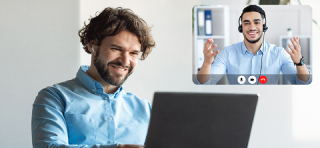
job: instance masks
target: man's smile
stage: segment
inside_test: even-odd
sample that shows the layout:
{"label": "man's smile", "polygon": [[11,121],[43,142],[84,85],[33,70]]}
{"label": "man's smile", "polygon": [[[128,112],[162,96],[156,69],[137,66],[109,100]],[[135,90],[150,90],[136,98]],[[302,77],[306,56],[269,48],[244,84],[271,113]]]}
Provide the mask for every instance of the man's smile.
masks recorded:
{"label": "man's smile", "polygon": [[256,37],[258,35],[258,31],[249,31],[248,34],[250,37]]}
{"label": "man's smile", "polygon": [[114,64],[110,64],[110,65],[117,73],[121,74],[125,74],[128,70],[129,69],[122,66],[119,66]]}

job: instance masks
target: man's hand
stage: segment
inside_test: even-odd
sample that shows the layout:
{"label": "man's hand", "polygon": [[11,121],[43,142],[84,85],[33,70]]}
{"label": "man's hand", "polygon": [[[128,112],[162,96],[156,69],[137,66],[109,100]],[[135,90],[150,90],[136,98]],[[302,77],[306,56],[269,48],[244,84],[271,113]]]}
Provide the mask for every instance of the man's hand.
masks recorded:
{"label": "man's hand", "polygon": [[128,144],[120,144],[116,147],[119,148],[143,148],[146,146],[142,145]]}
{"label": "man's hand", "polygon": [[286,49],[287,53],[291,56],[292,61],[295,63],[300,63],[300,61],[302,57],[301,51],[301,47],[299,43],[299,39],[298,37],[294,37],[290,39],[292,43],[294,46],[293,48],[288,42],[288,45],[291,50],[291,51],[288,49]]}
{"label": "man's hand", "polygon": [[219,50],[215,51],[217,52],[212,52],[217,46],[215,43],[211,48],[211,46],[213,43],[214,42],[212,38],[210,38],[205,42],[204,47],[204,51],[203,49],[204,56],[204,60],[203,64],[198,73],[197,77],[198,81],[202,84],[208,80],[209,80],[210,76],[210,74],[211,64],[212,64],[214,60],[214,56],[218,54],[219,52]]}
{"label": "man's hand", "polygon": [[[290,39],[294,47],[292,47],[288,42],[288,45],[291,50],[290,52],[287,48],[286,50],[291,57],[292,61],[295,63],[300,63],[301,57],[302,59],[301,51],[301,47],[299,43],[299,39],[298,37],[294,37]],[[297,75],[299,79],[305,82],[309,79],[309,75],[310,75],[308,70],[305,64],[301,66],[296,66],[297,70]]]}
{"label": "man's hand", "polygon": [[211,48],[211,46],[213,43],[214,42],[212,38],[210,38],[205,42],[204,47],[204,51],[203,49],[204,57],[204,61],[203,65],[210,65],[212,64],[214,60],[214,56],[218,54],[219,52],[219,50],[218,50],[214,52],[212,52],[217,46],[215,43]]}

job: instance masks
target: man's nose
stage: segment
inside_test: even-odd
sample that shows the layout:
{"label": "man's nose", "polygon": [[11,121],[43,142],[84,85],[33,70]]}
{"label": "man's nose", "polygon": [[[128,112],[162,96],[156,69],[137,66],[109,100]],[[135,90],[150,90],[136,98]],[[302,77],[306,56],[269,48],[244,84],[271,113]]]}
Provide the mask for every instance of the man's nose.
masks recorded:
{"label": "man's nose", "polygon": [[131,65],[130,64],[130,57],[129,53],[125,52],[123,54],[122,52],[120,59],[123,64],[127,66]]}
{"label": "man's nose", "polygon": [[252,23],[249,27],[249,30],[252,31],[257,30],[255,25],[253,24]]}

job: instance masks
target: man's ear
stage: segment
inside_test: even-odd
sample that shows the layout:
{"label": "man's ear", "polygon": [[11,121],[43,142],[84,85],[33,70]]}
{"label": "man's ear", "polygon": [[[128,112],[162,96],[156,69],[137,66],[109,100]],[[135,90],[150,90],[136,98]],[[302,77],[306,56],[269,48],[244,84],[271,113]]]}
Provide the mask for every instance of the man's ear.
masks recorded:
{"label": "man's ear", "polygon": [[91,45],[92,53],[96,52],[94,50],[94,44]]}
{"label": "man's ear", "polygon": [[88,50],[92,53],[96,52],[94,50],[94,41],[92,39],[87,45]]}

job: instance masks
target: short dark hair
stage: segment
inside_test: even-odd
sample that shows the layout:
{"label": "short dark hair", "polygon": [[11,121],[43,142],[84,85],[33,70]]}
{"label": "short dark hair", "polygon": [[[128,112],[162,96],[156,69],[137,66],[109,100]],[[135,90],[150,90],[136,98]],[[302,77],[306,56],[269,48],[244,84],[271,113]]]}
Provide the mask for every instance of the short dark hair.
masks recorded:
{"label": "short dark hair", "polygon": [[242,12],[241,16],[241,20],[242,22],[242,17],[244,13],[249,12],[256,12],[260,13],[262,19],[264,19],[266,17],[265,12],[262,8],[256,5],[250,5],[246,7],[245,7]]}
{"label": "short dark hair", "polygon": [[155,45],[155,43],[151,35],[151,30],[145,21],[133,13],[133,11],[129,9],[125,9],[120,7],[116,8],[112,8],[108,7],[103,10],[100,14],[94,17],[89,19],[89,24],[84,23],[84,27],[80,30],[79,30],[78,34],[80,37],[80,41],[82,44],[84,49],[87,53],[92,54],[88,49],[87,44],[93,39],[96,44],[100,46],[103,39],[108,36],[114,36],[125,30],[130,32],[137,36],[139,41],[141,45],[141,50],[142,54],[140,59],[143,60],[148,56],[152,49]]}

